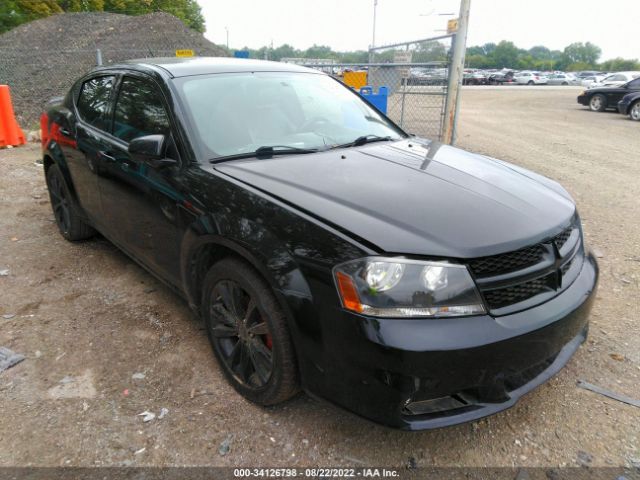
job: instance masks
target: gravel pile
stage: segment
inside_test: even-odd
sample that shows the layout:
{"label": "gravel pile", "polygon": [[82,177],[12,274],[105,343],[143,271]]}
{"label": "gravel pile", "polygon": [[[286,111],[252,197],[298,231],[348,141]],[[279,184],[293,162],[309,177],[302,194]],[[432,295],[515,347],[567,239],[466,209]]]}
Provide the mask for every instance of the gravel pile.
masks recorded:
{"label": "gravel pile", "polygon": [[193,49],[198,56],[227,56],[226,51],[204,38],[202,34],[188,28],[177,17],[161,12],[138,16],[97,13],[71,13],[56,15],[22,25],[0,36],[0,84],[10,84],[16,116],[24,128],[36,128],[39,115],[45,102],[54,96],[64,94],[77,77],[96,64],[96,48],[101,50],[104,64],[115,63],[132,58],[174,56],[176,49]]}

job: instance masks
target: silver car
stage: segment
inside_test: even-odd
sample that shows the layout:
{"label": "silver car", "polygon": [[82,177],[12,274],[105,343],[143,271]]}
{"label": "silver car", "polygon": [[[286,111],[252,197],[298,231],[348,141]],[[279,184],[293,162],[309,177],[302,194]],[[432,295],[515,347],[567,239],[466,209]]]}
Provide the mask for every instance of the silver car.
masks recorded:
{"label": "silver car", "polygon": [[575,76],[568,74],[563,73],[559,74],[552,74],[548,76],[548,85],[564,85],[562,86],[574,85],[576,80]]}

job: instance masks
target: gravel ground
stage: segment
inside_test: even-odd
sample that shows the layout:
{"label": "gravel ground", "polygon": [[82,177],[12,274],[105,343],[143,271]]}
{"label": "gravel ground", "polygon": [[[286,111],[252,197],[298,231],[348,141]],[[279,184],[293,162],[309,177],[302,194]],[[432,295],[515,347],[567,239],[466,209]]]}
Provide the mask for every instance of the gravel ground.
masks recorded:
{"label": "gravel ground", "polygon": [[[0,151],[0,270],[9,269],[8,276],[0,276],[0,344],[27,356],[24,362],[0,374],[0,438],[12,440],[0,442],[0,465],[153,465],[280,466],[292,465],[483,466],[625,466],[640,465],[640,409],[577,388],[579,378],[640,399],[640,339],[637,328],[640,273],[639,170],[640,125],[613,113],[593,114],[575,103],[575,89],[539,89],[464,89],[459,142],[462,147],[507,160],[542,173],[563,183],[579,203],[588,241],[600,256],[601,280],[589,339],[559,375],[521,400],[513,409],[477,422],[435,431],[405,433],[374,425],[303,394],[279,407],[259,408],[242,399],[226,383],[211,354],[203,329],[181,300],[103,239],[70,245],[58,235],[49,206],[36,145]],[[163,418],[144,423],[140,413],[152,410],[157,416],[163,408],[169,409]]]}

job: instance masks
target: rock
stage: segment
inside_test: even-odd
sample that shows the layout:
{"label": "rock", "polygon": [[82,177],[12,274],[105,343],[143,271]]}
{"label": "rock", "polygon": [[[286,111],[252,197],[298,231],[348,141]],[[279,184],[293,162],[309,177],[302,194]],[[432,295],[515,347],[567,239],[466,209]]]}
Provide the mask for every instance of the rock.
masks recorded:
{"label": "rock", "polygon": [[218,451],[221,456],[225,456],[226,455],[230,452],[232,436],[228,435],[221,443],[219,447]]}
{"label": "rock", "polygon": [[3,269],[1,270],[0,271],[0,276],[8,276],[9,274],[9,270],[7,269]]}
{"label": "rock", "polygon": [[17,315],[13,314],[4,314],[1,316],[5,319],[11,319],[15,317]]}
{"label": "rock", "polygon": [[145,411],[137,415],[142,417],[142,421],[145,423],[149,422],[155,419],[156,417],[155,413],[149,411]]}
{"label": "rock", "polygon": [[84,374],[74,377],[70,376],[66,376],[56,385],[48,390],[48,396],[55,399],[72,398],[94,398],[97,394],[93,379],[93,375],[91,370],[85,370]]}
{"label": "rock", "polygon": [[625,359],[626,358],[622,355],[618,353],[610,353],[609,356],[614,360],[619,362],[623,362]]}
{"label": "rock", "polygon": [[578,451],[577,456],[577,463],[582,466],[588,466],[593,460],[593,456],[587,452],[583,451]]}
{"label": "rock", "polygon": [[27,142],[31,142],[35,143],[41,141],[41,134],[40,130],[32,130],[27,132],[26,137]]}
{"label": "rock", "polygon": [[417,468],[417,464],[416,459],[412,456],[410,457],[408,457],[407,464],[407,469],[410,470],[414,470]]}
{"label": "rock", "polygon": [[141,372],[137,372],[132,375],[132,379],[136,380],[140,380],[145,379],[145,374]]}
{"label": "rock", "polygon": [[158,416],[158,419],[162,419],[169,413],[169,409],[162,407]]}

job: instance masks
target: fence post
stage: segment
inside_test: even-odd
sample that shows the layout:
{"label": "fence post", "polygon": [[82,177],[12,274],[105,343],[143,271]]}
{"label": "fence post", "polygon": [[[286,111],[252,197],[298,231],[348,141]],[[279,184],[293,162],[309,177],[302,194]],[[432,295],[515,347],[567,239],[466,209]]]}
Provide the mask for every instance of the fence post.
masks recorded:
{"label": "fence post", "polygon": [[102,54],[101,50],[98,47],[96,50],[96,64],[97,66],[101,66],[103,65]]}
{"label": "fence post", "polygon": [[460,92],[463,76],[467,34],[469,20],[470,4],[470,0],[461,0],[460,7],[460,13],[458,21],[458,29],[453,38],[453,55],[448,69],[449,77],[445,110],[443,135],[442,142],[448,144],[452,145],[455,141],[457,116],[459,110]]}
{"label": "fence post", "polygon": [[404,121],[405,100],[406,94],[406,77],[401,78],[402,94],[401,106],[400,121],[400,126],[403,127]]}

